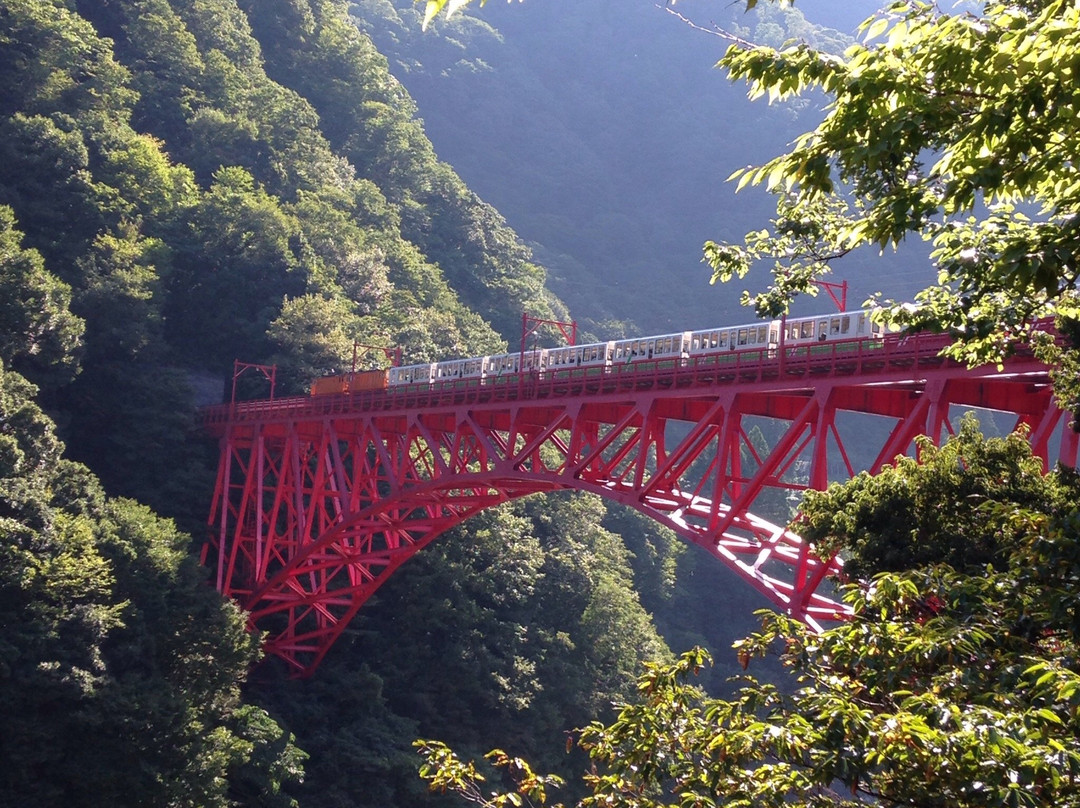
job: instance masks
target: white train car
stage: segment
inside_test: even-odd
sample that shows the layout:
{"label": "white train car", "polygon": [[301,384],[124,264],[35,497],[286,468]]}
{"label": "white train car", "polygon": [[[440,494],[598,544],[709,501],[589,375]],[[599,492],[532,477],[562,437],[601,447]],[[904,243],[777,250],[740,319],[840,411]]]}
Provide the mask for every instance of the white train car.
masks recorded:
{"label": "white train car", "polygon": [[720,327],[689,332],[689,343],[688,356],[696,357],[736,350],[768,349],[777,347],[780,335],[780,321],[761,321],[744,325]]}
{"label": "white train car", "polygon": [[567,346],[547,349],[545,370],[552,372],[581,367],[607,367],[611,362],[611,350],[614,342],[609,342]]}
{"label": "white train car", "polygon": [[432,379],[433,383],[479,378],[483,376],[486,357],[473,357],[469,358],[448,360],[435,363]]}
{"label": "white train car", "polygon": [[690,332],[677,333],[621,340],[613,342],[612,361],[615,365],[640,361],[681,359],[688,357]]}
{"label": "white train car", "polygon": [[517,352],[485,357],[484,378],[497,380],[506,376],[512,376],[518,374],[523,368],[525,372],[540,371],[546,367],[547,349],[535,349],[523,353]]}
{"label": "white train car", "polygon": [[394,386],[416,384],[430,384],[434,376],[435,363],[420,364],[400,367],[392,367],[389,369],[388,386]]}
{"label": "white train car", "polygon": [[784,346],[796,346],[808,343],[865,339],[871,337],[880,337],[881,331],[880,325],[870,321],[870,309],[816,316],[790,319],[785,322]]}

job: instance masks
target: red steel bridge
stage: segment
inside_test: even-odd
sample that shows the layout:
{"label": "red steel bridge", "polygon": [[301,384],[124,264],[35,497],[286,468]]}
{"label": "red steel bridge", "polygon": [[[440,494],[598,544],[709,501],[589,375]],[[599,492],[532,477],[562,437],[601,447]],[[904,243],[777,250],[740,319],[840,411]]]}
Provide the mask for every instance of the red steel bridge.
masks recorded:
{"label": "red steel bridge", "polygon": [[747,351],[680,361],[530,375],[495,384],[457,382],[338,395],[293,397],[222,405],[202,411],[203,426],[220,439],[220,459],[204,561],[215,570],[217,588],[249,613],[249,626],[266,632],[265,650],[284,659],[298,676],[311,673],[360,607],[396,569],[432,540],[479,511],[535,492],[582,490],[639,510],[706,550],[781,609],[814,625],[843,616],[824,583],[841,562],[819,557],[798,535],[764,517],[786,523],[801,493],[866,470],[873,474],[898,455],[914,452],[913,438],[923,433],[941,441],[964,410],[987,410],[1009,428],[1026,427],[1033,450],[1047,463],[1076,464],[1077,440],[1053,400],[1047,368],[1022,348],[1003,365],[968,369],[938,356],[946,337],[894,335],[881,339],[788,349]]}

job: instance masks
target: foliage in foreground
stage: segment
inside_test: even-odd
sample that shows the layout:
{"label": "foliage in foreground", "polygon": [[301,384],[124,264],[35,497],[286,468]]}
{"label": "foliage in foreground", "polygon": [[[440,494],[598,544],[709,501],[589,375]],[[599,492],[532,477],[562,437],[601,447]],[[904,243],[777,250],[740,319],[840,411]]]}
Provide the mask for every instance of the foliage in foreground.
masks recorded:
{"label": "foliage in foreground", "polygon": [[[911,235],[931,243],[938,278],[910,303],[887,304],[885,317],[898,326],[947,332],[957,338],[945,353],[970,365],[1001,360],[1018,340],[1036,340],[1048,363],[1064,365],[1055,382],[1059,398],[1074,412],[1080,411],[1080,387],[1076,382],[1077,256],[1080,252],[1080,186],[1076,173],[1080,102],[1073,73],[1080,40],[1080,7],[1070,0],[1028,0],[1016,3],[986,2],[979,13],[915,0],[898,0],[863,25],[864,41],[838,58],[798,42],[779,49],[733,44],[719,64],[733,77],[748,82],[751,96],[783,99],[819,89],[830,99],[823,122],[796,140],[790,152],[742,172],[738,183],[762,185],[778,195],[777,217],[770,227],[747,235],[744,245],[707,242],[704,253],[717,281],[743,277],[757,261],[772,262],[773,281],[767,292],[743,297],[761,313],[780,314],[797,294],[813,291],[814,282],[839,258],[860,247],[895,248]],[[1046,343],[1030,330],[1037,319],[1056,316],[1068,340],[1066,351]]]}
{"label": "foliage in foreground", "polygon": [[[1001,485],[994,463],[963,463],[963,459],[1008,456],[1022,445],[1011,438],[987,442],[970,424],[926,466],[903,462],[890,472],[891,484],[874,491],[857,481],[819,493],[816,514],[838,513],[836,541],[851,553],[871,547],[894,526],[874,506],[894,501],[896,490],[907,489],[915,502],[928,497],[952,504],[938,534],[919,537],[958,565],[930,564],[913,570],[877,573],[868,584],[850,585],[843,594],[855,617],[818,635],[786,616],[762,611],[762,629],[736,645],[741,663],[776,652],[797,681],[790,690],[745,677],[733,699],[707,699],[691,678],[710,659],[703,650],[688,651],[675,664],[646,666],[635,700],[623,705],[614,723],[589,725],[577,740],[594,762],[581,808],[739,806],[855,806],[872,799],[887,805],[942,806],[1080,806],[1080,659],[1080,605],[1075,594],[1080,583],[1080,478],[1072,471],[1057,471],[1000,492],[998,502],[960,492]],[[533,775],[515,780],[510,791],[483,793],[479,772],[437,743],[423,742],[428,782],[486,805],[546,803]],[[997,528],[979,550],[994,562],[966,564],[955,542],[956,535],[980,539],[987,524]],[[888,565],[870,556],[863,569]]]}

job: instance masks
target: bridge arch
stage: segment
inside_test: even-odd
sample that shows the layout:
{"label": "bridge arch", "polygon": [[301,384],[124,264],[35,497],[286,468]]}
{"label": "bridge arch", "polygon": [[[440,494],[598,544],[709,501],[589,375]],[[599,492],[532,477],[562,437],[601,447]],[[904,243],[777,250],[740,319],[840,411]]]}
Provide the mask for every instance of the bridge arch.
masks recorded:
{"label": "bridge arch", "polygon": [[[942,360],[932,339],[911,337],[853,355],[826,351],[780,366],[761,355],[732,368],[687,361],[674,368],[532,378],[529,384],[438,388],[253,402],[207,410],[203,422],[220,437],[221,454],[204,561],[216,570],[216,586],[249,613],[250,626],[265,631],[267,652],[281,657],[300,675],[311,673],[363,603],[409,558],[443,533],[483,509],[540,491],[581,490],[638,510],[706,549],[782,610],[812,623],[838,617],[843,608],[819,590],[837,560],[819,558],[796,534],[755,514],[755,507],[769,491],[785,498],[867,469],[873,472],[910,449],[916,435],[945,436],[957,408],[983,408],[1010,414],[1014,425],[1025,425],[1036,454],[1075,463],[1076,441],[1053,402],[1047,369],[1022,352],[1004,367],[969,370]],[[845,436],[844,417],[875,416],[883,424],[873,439]],[[774,424],[767,446],[753,435],[755,418]]]}

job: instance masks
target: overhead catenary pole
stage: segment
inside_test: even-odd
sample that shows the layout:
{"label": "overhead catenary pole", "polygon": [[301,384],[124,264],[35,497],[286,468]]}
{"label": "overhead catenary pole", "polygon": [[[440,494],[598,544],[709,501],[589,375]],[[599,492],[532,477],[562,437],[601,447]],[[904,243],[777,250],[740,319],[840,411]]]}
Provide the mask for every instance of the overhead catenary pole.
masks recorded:
{"label": "overhead catenary pole", "polygon": [[236,399],[236,395],[237,379],[248,370],[254,370],[260,373],[269,381],[270,387],[269,399],[273,401],[274,397],[276,378],[276,365],[266,365],[240,362],[239,360],[234,360],[234,370],[232,380],[232,386],[230,403],[235,405]]}
{"label": "overhead catenary pole", "polygon": [[520,344],[518,372],[518,384],[520,392],[524,379],[524,361],[527,340],[529,336],[537,331],[540,326],[547,325],[553,325],[558,329],[569,346],[575,345],[577,336],[577,325],[575,320],[568,322],[544,319],[531,316],[527,312],[523,312],[522,319],[522,328]]}
{"label": "overhead catenary pole", "polygon": [[[819,280],[812,281],[825,290],[838,308],[841,313],[846,311],[848,284],[846,280],[839,283]],[[836,294],[839,290],[839,296]]]}

